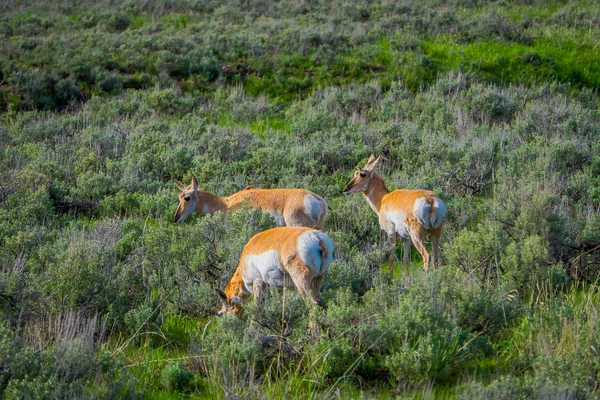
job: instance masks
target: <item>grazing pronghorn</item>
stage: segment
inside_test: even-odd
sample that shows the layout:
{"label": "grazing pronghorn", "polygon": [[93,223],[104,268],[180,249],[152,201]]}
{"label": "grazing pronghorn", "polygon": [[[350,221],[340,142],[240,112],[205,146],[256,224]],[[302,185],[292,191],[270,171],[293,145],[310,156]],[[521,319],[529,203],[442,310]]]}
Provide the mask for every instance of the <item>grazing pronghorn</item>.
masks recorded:
{"label": "grazing pronghorn", "polygon": [[302,226],[320,229],[324,222],[328,207],[326,200],[313,192],[303,189],[256,189],[249,187],[228,197],[219,197],[203,190],[198,190],[198,179],[193,174],[191,184],[187,187],[177,180],[176,185],[182,190],[179,196],[179,205],[174,216],[174,222],[183,222],[186,217],[194,212],[201,212],[205,214],[211,214],[217,211],[235,210],[241,207],[246,199],[251,207],[259,208],[273,216],[278,226]]}
{"label": "grazing pronghorn", "polygon": [[[378,214],[380,227],[387,232],[394,247],[398,237],[402,240],[404,247],[403,263],[407,272],[411,240],[423,258],[425,272],[430,268],[430,256],[424,244],[427,233],[431,237],[434,267],[439,264],[438,255],[439,242],[446,213],[446,206],[433,192],[426,190],[412,190],[400,189],[389,192],[385,186],[382,178],[375,173],[380,157],[376,159],[372,154],[365,167],[356,171],[353,178],[344,189],[344,194],[363,193],[372,209]],[[389,256],[390,277],[393,273],[393,265],[395,249],[393,249]]]}
{"label": "grazing pronghorn", "polygon": [[333,259],[334,246],[330,238],[323,232],[305,227],[277,227],[259,233],[252,237],[244,248],[237,268],[224,291],[217,290],[224,307],[219,311],[218,316],[228,313],[240,316],[243,312],[242,301],[252,294],[257,300],[266,289],[270,286],[281,288],[286,287],[296,287],[304,300],[309,295],[314,304],[319,302],[319,290],[326,272]]}

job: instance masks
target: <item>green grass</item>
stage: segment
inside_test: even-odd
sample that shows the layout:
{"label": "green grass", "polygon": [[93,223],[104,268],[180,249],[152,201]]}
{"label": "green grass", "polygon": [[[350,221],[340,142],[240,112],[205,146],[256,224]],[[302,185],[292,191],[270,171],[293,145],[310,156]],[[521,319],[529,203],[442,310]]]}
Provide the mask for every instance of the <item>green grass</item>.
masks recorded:
{"label": "green grass", "polygon": [[565,36],[558,40],[554,38],[539,38],[533,45],[509,44],[492,41],[487,41],[470,44],[461,44],[454,42],[449,38],[433,41],[422,41],[421,45],[426,56],[430,58],[440,71],[460,70],[468,74],[475,74],[478,78],[500,84],[521,83],[532,85],[554,80],[570,84],[577,88],[589,87],[594,88],[600,88],[600,56],[589,39],[584,36],[569,39]]}
{"label": "green grass", "polygon": [[168,365],[179,364],[189,367],[190,363],[199,361],[205,355],[189,355],[189,348],[191,339],[198,340],[207,325],[207,321],[203,321],[183,315],[167,314],[160,322],[156,321],[152,323],[141,333],[130,336],[119,335],[111,338],[103,347],[123,361],[128,371],[137,377],[137,389],[149,398],[160,395],[160,398],[179,398],[182,393],[165,391],[163,374]]}
{"label": "green grass", "polygon": [[250,124],[250,128],[258,137],[263,138],[267,135],[273,132],[284,133],[289,133],[292,126],[293,122],[285,118],[273,118],[267,117],[263,119],[262,118],[254,120]]}

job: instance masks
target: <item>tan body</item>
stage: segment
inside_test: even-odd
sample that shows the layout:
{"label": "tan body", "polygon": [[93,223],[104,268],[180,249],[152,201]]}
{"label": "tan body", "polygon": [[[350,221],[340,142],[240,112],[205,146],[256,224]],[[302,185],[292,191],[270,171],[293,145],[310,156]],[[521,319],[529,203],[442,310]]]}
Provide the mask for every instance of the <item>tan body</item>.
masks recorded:
{"label": "tan body", "polygon": [[260,189],[248,188],[227,197],[220,197],[199,189],[197,181],[194,175],[191,185],[187,187],[176,181],[181,191],[179,205],[174,217],[174,222],[183,222],[186,217],[194,212],[206,214],[211,214],[217,211],[226,211],[239,209],[247,201],[251,207],[259,208],[273,216],[278,226],[302,226],[320,229],[324,222],[328,207],[326,200],[313,192],[303,189]]}
{"label": "tan body", "polygon": [[237,268],[223,292],[218,291],[223,302],[223,308],[218,314],[232,313],[240,316],[243,311],[242,301],[253,295],[257,298],[269,287],[295,287],[305,300],[308,296],[316,304],[319,300],[319,290],[326,272],[333,259],[334,246],[330,238],[322,232],[304,227],[277,227],[259,233],[252,237],[244,248]]}
{"label": "tan body", "polygon": [[[412,190],[400,189],[389,192],[385,186],[383,180],[374,172],[379,160],[372,155],[364,168],[357,170],[353,178],[344,189],[345,194],[362,192],[373,210],[378,214],[380,227],[387,232],[391,241],[395,244],[398,239],[402,240],[404,247],[404,254],[403,261],[406,270],[408,265],[411,240],[423,258],[426,273],[432,263],[435,267],[439,263],[438,256],[439,242],[446,213],[446,208],[444,204],[433,192],[426,190]],[[433,260],[431,264],[430,256],[424,244],[427,235],[431,236]],[[394,251],[391,252],[389,260],[391,275],[393,265]]]}

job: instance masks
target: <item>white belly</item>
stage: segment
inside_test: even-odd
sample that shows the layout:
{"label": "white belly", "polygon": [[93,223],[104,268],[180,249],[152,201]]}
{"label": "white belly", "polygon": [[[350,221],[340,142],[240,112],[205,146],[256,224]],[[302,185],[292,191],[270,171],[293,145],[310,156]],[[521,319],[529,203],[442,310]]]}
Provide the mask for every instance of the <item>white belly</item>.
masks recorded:
{"label": "white belly", "polygon": [[253,294],[253,282],[256,280],[261,280],[270,286],[279,287],[293,287],[294,285],[289,275],[281,267],[278,253],[273,250],[260,254],[248,256],[245,259],[245,264],[246,266],[242,275],[246,289]]}
{"label": "white belly", "polygon": [[385,221],[381,221],[386,223],[382,224],[382,228],[389,234],[397,233],[400,237],[405,238],[409,238],[410,236],[406,224],[405,220],[405,216],[402,212],[398,211],[385,211]]}

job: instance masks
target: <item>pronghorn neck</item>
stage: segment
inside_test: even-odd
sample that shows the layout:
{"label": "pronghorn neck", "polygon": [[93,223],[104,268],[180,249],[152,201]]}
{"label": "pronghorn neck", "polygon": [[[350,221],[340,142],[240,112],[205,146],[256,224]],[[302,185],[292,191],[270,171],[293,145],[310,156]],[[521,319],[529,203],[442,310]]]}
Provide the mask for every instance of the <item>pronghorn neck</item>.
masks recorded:
{"label": "pronghorn neck", "polygon": [[388,189],[386,188],[382,178],[375,174],[371,180],[367,190],[363,193],[372,209],[378,214],[380,209],[382,200],[385,195],[389,193]]}
{"label": "pronghorn neck", "polygon": [[243,284],[243,279],[238,268],[234,273],[227,285],[224,291],[226,295],[228,300],[231,300],[232,296],[239,296],[243,293],[240,289]]}
{"label": "pronghorn neck", "polygon": [[232,301],[232,297],[236,296],[242,299],[248,298],[248,294],[243,290],[244,283],[239,267],[234,273],[227,285],[224,292],[226,296],[228,301],[233,304]]}
{"label": "pronghorn neck", "polygon": [[199,190],[198,195],[200,199],[196,206],[196,210],[197,212],[206,214],[206,211],[211,214],[217,211],[226,211],[228,208],[228,206],[225,198],[214,195],[208,192]]}
{"label": "pronghorn neck", "polygon": [[235,193],[230,196],[221,198],[225,205],[228,210],[233,210],[238,209],[242,207],[243,203],[247,198],[252,188],[247,188]]}

